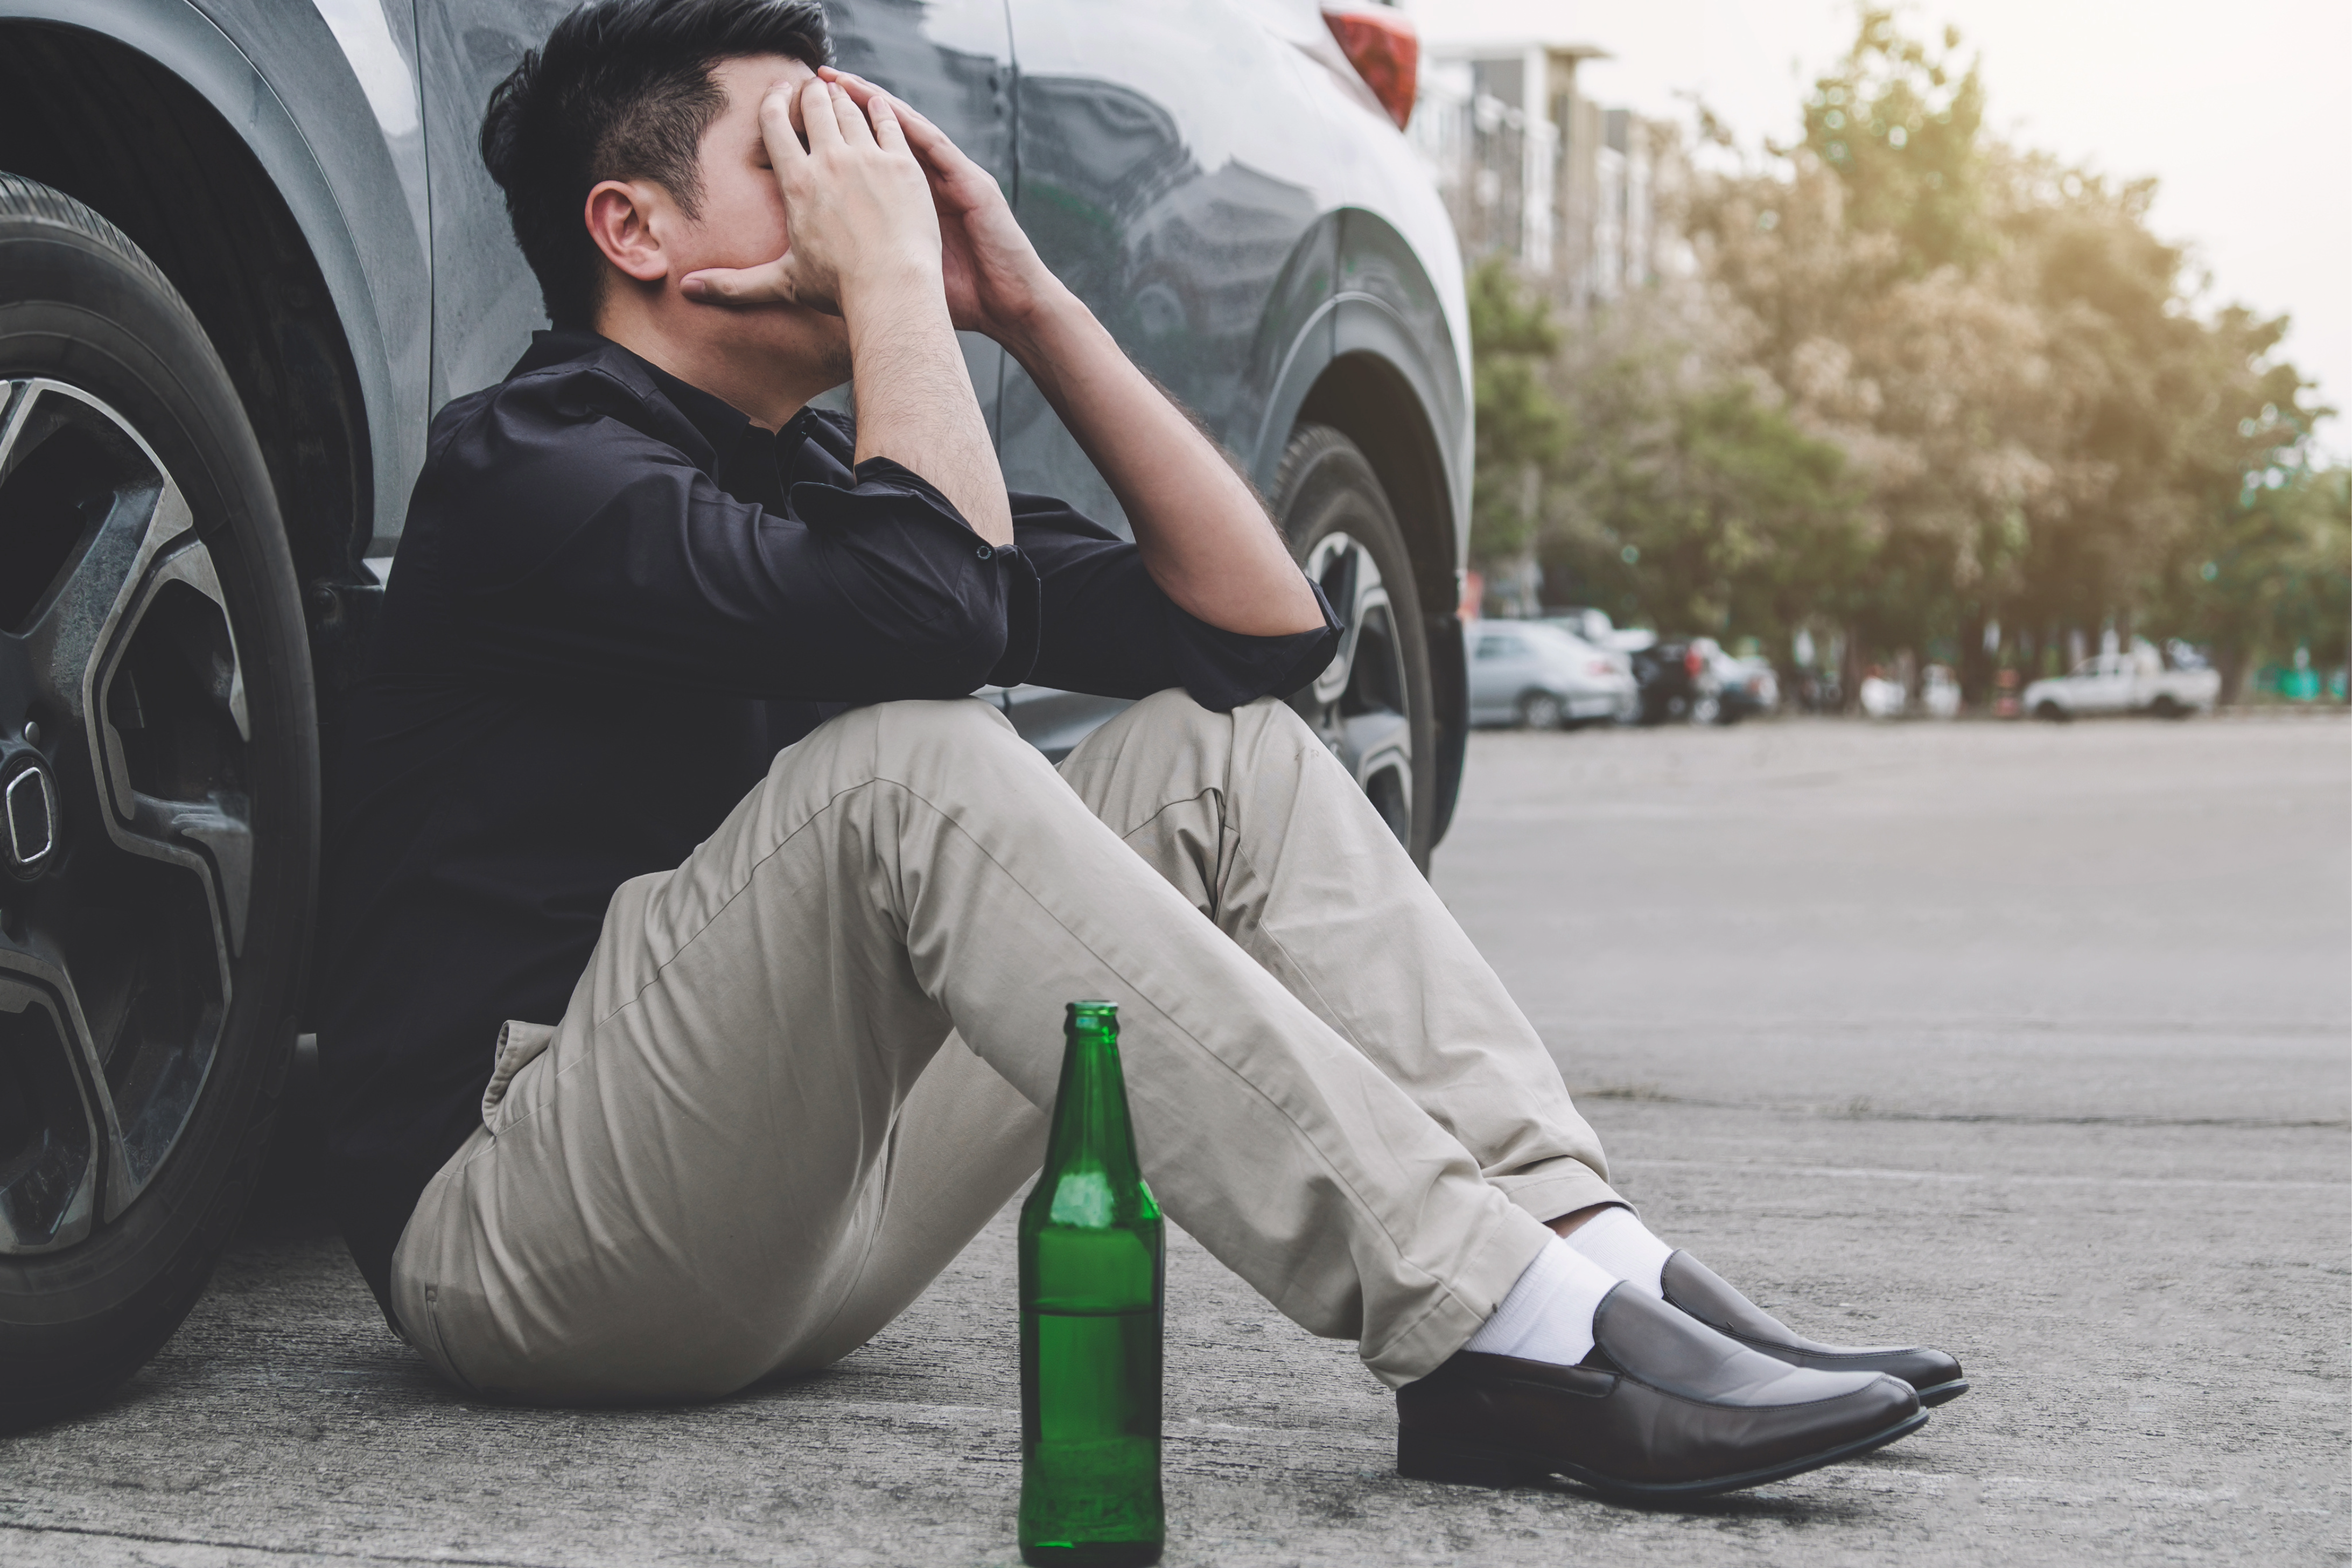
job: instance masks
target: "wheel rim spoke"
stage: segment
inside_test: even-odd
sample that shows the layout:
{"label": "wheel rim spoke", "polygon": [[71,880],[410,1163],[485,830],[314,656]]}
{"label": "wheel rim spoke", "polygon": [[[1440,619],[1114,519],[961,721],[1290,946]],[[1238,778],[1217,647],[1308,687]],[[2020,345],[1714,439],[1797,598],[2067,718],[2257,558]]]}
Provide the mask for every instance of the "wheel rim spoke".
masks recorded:
{"label": "wheel rim spoke", "polygon": [[1310,689],[1318,704],[1336,703],[1348,686],[1354,661],[1361,619],[1362,595],[1380,589],[1380,574],[1368,552],[1345,533],[1334,531],[1317,542],[1307,563],[1307,574],[1321,585],[1342,622],[1340,646],[1335,657]]}
{"label": "wheel rim spoke", "polygon": [[18,383],[0,459],[0,480],[16,515],[5,519],[9,578],[24,585],[9,603],[19,610],[9,630],[24,637],[37,696],[79,724],[84,717],[91,675],[91,656],[116,626],[133,585],[158,551],[193,526],[186,505],[149,449],[102,406],[56,382]]}
{"label": "wheel rim spoke", "polygon": [[[206,883],[223,923],[223,958],[241,949],[249,900],[251,849],[250,805],[242,787],[241,752],[251,733],[243,676],[216,573],[205,545],[188,538],[155,566],[129,605],[120,630],[92,678],[89,731],[107,784],[109,832],[122,849],[181,866]],[[169,731],[151,741],[146,731]]]}
{"label": "wheel rim spoke", "polygon": [[[59,383],[28,381],[12,387],[0,429],[0,580],[19,585],[0,595],[0,770],[41,766],[54,799],[55,861],[0,883],[0,1074],[16,1072],[14,1098],[0,1079],[0,1182],[14,1151],[42,1195],[36,1216],[0,1226],[0,1250],[50,1250],[119,1215],[151,1182],[190,1121],[216,1051],[250,902],[252,823],[245,755],[252,735],[242,664],[215,565],[181,493],[151,449],[105,405]],[[86,1183],[68,1202],[52,1165],[79,1147]],[[67,1097],[44,1051],[67,1064],[79,1093]]]}
{"label": "wheel rim spoke", "polygon": [[124,1145],[89,1035],[62,970],[42,955],[0,932],[0,1254],[51,1252],[85,1239],[96,1220],[99,1191],[127,1183]]}
{"label": "wheel rim spoke", "polygon": [[1340,647],[1330,665],[1296,701],[1302,714],[1366,793],[1402,842],[1411,841],[1412,794],[1412,741],[1402,648],[1390,596],[1374,558],[1361,542],[1340,531],[1317,540],[1304,565],[1307,574],[1321,586],[1344,624]]}

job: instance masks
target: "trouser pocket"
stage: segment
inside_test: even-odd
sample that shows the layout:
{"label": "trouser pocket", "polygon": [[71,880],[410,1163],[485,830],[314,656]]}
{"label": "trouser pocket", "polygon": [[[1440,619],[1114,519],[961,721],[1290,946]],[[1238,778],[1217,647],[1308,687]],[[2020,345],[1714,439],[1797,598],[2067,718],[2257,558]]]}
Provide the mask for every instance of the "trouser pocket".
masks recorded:
{"label": "trouser pocket", "polygon": [[495,1058],[494,1072],[485,1090],[480,1108],[484,1126],[495,1135],[504,1126],[513,1121],[521,1109],[509,1096],[517,1074],[545,1052],[555,1032],[553,1026],[510,1019],[502,1026]]}
{"label": "trouser pocket", "polygon": [[449,1354],[442,1333],[440,1288],[427,1283],[415,1293],[421,1298],[421,1323],[404,1323],[412,1342],[440,1374],[469,1395],[479,1396],[479,1388],[458,1369]]}

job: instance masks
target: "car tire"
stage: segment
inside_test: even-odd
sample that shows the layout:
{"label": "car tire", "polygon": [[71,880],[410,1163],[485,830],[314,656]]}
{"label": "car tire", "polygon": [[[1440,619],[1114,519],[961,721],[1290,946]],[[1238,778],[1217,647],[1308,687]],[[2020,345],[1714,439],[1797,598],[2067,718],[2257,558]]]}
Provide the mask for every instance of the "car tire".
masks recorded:
{"label": "car tire", "polygon": [[0,777],[10,805],[45,796],[47,845],[0,826],[0,1426],[21,1427],[86,1405],[124,1381],[166,1341],[200,1296],[262,1168],[290,1053],[314,895],[319,804],[316,718],[297,583],[267,467],[224,365],[177,290],[130,240],[93,211],[44,185],[0,174]]}
{"label": "car tire", "polygon": [[1274,509],[1295,558],[1321,588],[1346,628],[1339,652],[1315,682],[1291,699],[1293,705],[1355,778],[1418,865],[1426,871],[1434,839],[1438,742],[1427,635],[1403,533],[1371,466],[1353,441],[1331,427],[1304,424],[1294,433],[1278,470]]}
{"label": "car tire", "polygon": [[1717,696],[1711,694],[1701,694],[1692,701],[1688,714],[1689,721],[1696,725],[1716,725],[1727,722],[1724,706]]}
{"label": "car tire", "polygon": [[1537,691],[1523,695],[1517,705],[1518,721],[1522,728],[1536,731],[1559,731],[1568,727],[1566,708],[1559,697],[1548,691]]}
{"label": "car tire", "polygon": [[2053,700],[2044,699],[2034,708],[2034,717],[2042,721],[2054,723],[2063,723],[2071,721],[2072,714],[2061,705]]}
{"label": "car tire", "polygon": [[2186,719],[2190,711],[2168,693],[2159,695],[2150,705],[2149,710],[2152,716],[2161,720],[2177,721]]}

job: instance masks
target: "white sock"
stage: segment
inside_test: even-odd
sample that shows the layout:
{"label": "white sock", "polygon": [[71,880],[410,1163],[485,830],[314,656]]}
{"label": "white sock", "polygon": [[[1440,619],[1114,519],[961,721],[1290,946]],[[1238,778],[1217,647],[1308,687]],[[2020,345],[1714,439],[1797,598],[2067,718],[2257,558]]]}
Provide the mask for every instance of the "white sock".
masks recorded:
{"label": "white sock", "polygon": [[1629,1282],[1654,1298],[1663,1299],[1662,1270],[1674,1250],[1648,1230],[1630,1209],[1614,1205],[1588,1221],[1565,1238],[1566,1245],[1616,1279]]}
{"label": "white sock", "polygon": [[1580,1363],[1593,1348],[1593,1317],[1601,1300],[1619,1281],[1563,1243],[1556,1242],[1544,1247],[1524,1271],[1490,1318],[1464,1347],[1472,1351],[1568,1365]]}

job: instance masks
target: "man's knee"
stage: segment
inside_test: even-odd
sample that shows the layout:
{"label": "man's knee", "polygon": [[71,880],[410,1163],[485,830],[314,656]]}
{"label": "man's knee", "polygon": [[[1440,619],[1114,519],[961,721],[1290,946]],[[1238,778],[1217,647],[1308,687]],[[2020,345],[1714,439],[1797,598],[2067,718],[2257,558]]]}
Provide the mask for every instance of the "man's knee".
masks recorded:
{"label": "man's knee", "polygon": [[1312,750],[1326,750],[1311,728],[1285,698],[1263,697],[1233,710],[1236,730],[1256,737],[1297,744]]}
{"label": "man's knee", "polygon": [[1218,745],[1232,742],[1244,751],[1261,737],[1317,743],[1310,730],[1284,699],[1265,696],[1225,711],[1207,710],[1181,688],[1170,688],[1140,700],[1122,719],[1161,734],[1173,734]]}
{"label": "man's knee", "polygon": [[878,730],[898,743],[920,745],[935,741],[992,743],[1018,735],[997,704],[973,696],[944,700],[904,700],[874,704],[858,711],[870,714]]}
{"label": "man's knee", "polygon": [[836,764],[879,778],[912,779],[973,764],[993,753],[1024,760],[1035,756],[996,705],[976,698],[944,700],[902,700],[863,706],[835,717],[805,741],[836,750]]}
{"label": "man's knee", "polygon": [[1169,688],[1139,700],[1122,718],[1131,723],[1162,731],[1192,731],[1205,732],[1219,731],[1231,722],[1231,715],[1208,710],[1181,688]]}

